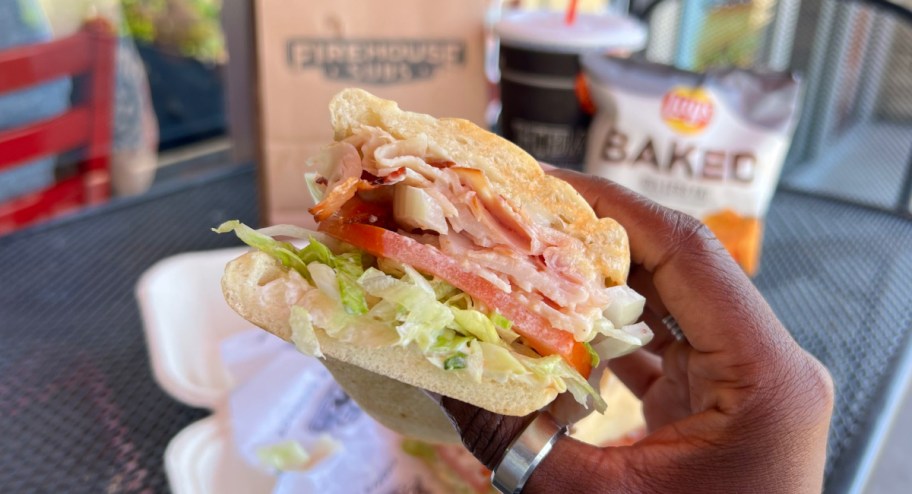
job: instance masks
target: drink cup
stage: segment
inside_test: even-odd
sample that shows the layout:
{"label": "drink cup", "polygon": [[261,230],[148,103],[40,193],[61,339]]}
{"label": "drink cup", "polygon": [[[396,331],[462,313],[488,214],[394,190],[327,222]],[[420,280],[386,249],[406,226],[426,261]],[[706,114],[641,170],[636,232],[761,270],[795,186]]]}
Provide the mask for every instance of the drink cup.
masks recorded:
{"label": "drink cup", "polygon": [[502,134],[541,161],[563,167],[581,170],[585,156],[587,132],[594,110],[588,97],[580,63],[580,54],[591,52],[607,53],[618,56],[625,56],[642,50],[646,42],[646,30],[642,23],[627,17],[608,14],[579,14],[571,25],[567,23],[562,12],[516,12],[505,17],[495,25],[495,33],[500,37],[500,83],[502,107],[500,121]]}

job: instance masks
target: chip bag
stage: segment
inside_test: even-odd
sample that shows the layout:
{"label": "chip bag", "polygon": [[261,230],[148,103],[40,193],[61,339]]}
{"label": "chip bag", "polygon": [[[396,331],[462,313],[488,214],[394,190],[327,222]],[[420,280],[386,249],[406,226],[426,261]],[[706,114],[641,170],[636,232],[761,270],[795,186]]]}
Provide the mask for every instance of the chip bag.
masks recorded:
{"label": "chip bag", "polygon": [[791,138],[799,96],[799,83],[789,73],[761,73],[739,69],[694,73],[644,61],[612,58],[592,53],[582,58],[591,96],[598,110],[588,135],[586,171],[613,180],[662,204],[699,218],[712,230],[747,273],[753,276],[758,268],[762,238],[762,222],[775,189]]}

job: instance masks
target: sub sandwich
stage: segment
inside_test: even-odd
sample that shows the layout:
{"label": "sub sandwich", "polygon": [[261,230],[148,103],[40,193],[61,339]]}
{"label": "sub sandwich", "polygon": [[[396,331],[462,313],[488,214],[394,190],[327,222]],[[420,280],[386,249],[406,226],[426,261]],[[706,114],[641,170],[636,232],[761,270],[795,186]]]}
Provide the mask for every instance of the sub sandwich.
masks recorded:
{"label": "sub sandwich", "polygon": [[649,341],[652,332],[639,319],[645,300],[625,285],[630,261],[626,232],[615,220],[597,217],[586,201],[567,183],[544,173],[535,159],[513,144],[462,119],[441,119],[401,110],[396,104],[354,88],[337,93],[330,104],[335,140],[307,164],[307,185],[316,202],[311,209],[318,231],[285,224],[256,230],[232,220],[215,231],[232,232],[255,249],[228,264],[221,284],[228,305],[251,322],[295,344],[304,353],[321,358],[340,383],[365,410],[393,429],[432,441],[455,440],[451,426],[421,390],[448,396],[503,415],[525,415],[548,405],[559,394],[568,390],[583,405],[602,411],[606,404],[587,380],[599,361],[629,353]]}

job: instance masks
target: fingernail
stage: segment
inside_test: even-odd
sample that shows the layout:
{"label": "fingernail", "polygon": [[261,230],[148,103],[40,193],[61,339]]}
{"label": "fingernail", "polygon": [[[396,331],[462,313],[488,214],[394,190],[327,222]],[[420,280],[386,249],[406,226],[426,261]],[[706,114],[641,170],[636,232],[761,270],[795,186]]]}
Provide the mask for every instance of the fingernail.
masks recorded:
{"label": "fingernail", "polygon": [[552,171],[557,169],[558,168],[554,166],[547,163],[542,162],[538,162],[543,171],[548,172]]}

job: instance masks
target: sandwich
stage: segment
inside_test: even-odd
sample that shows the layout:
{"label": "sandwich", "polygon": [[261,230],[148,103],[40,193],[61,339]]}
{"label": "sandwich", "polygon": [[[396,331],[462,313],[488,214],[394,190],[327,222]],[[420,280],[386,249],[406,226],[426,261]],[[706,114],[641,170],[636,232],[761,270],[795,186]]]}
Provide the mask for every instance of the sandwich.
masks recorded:
{"label": "sandwich", "polygon": [[254,324],[294,344],[302,352],[320,358],[342,386],[369,414],[395,430],[438,443],[455,440],[451,425],[424,391],[451,397],[499,414],[522,416],[542,408],[567,390],[583,405],[602,411],[606,405],[588,379],[600,361],[629,353],[648,342],[652,332],[639,319],[645,299],[625,285],[630,261],[626,232],[614,219],[598,218],[585,200],[566,182],[545,174],[536,160],[515,145],[464,120],[433,117],[401,110],[397,104],[358,89],[345,89],[330,101],[334,141],[307,163],[307,186],[316,203],[310,210],[317,230],[278,224],[258,231],[232,220],[215,229],[219,233],[232,232],[255,249],[228,264],[221,285],[226,300],[235,311]]}

